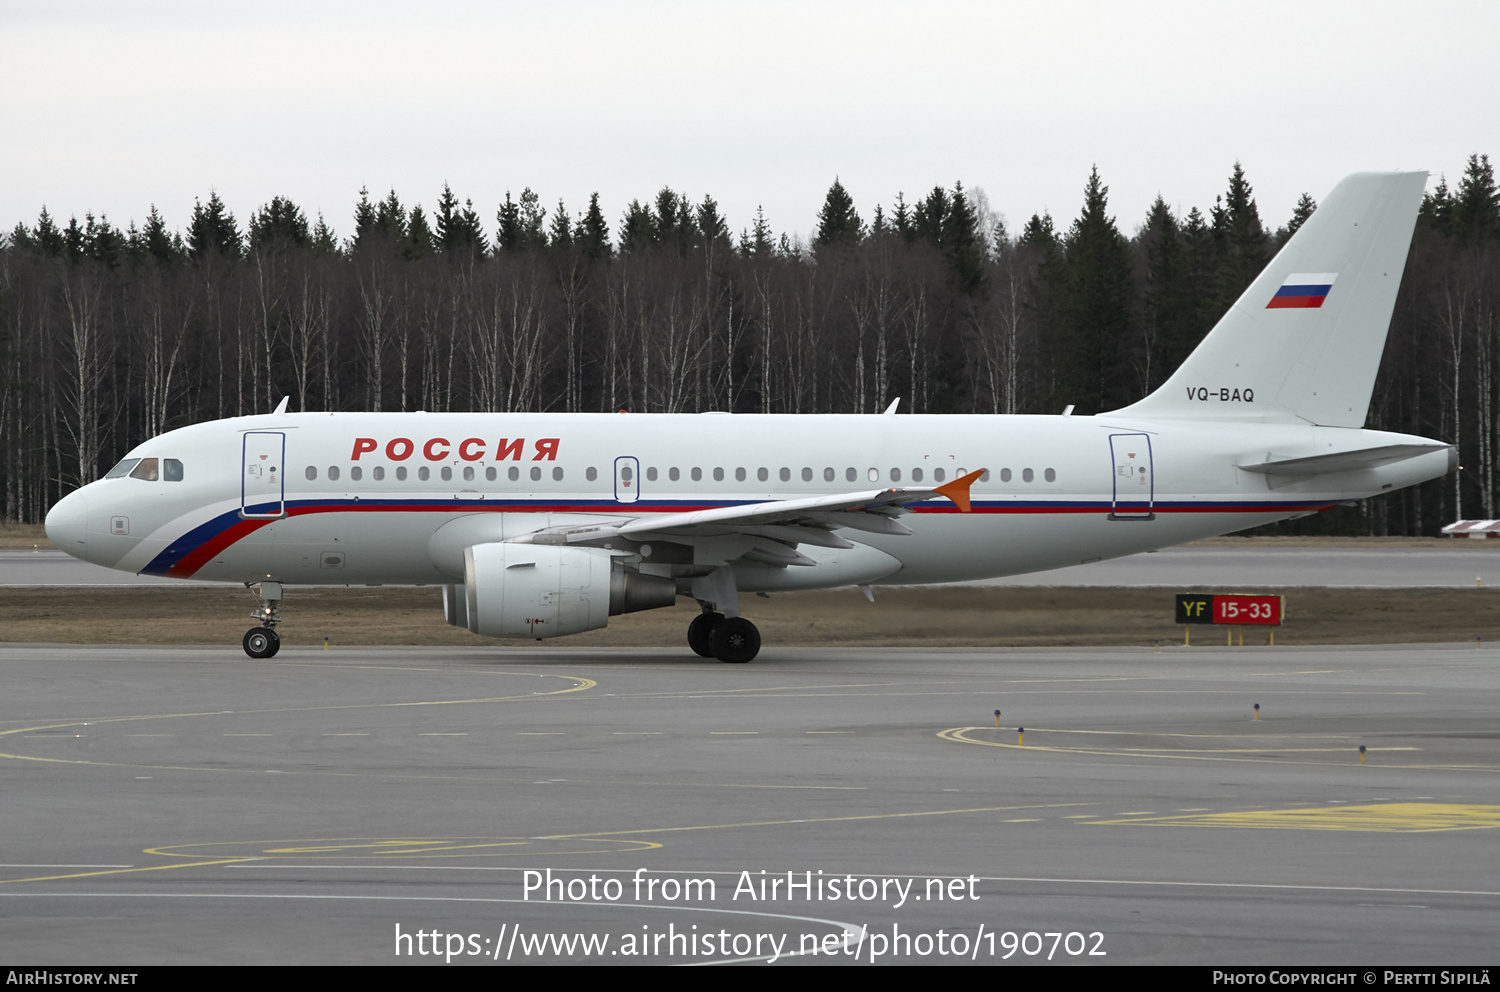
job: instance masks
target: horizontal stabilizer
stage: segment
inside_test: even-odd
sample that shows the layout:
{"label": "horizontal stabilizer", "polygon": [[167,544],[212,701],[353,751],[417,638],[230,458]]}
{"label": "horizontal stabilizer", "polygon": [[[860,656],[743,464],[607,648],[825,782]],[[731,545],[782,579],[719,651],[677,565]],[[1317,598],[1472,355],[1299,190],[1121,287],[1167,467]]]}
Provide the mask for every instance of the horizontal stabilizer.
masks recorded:
{"label": "horizontal stabilizer", "polygon": [[1238,466],[1241,470],[1271,475],[1308,476],[1373,468],[1406,460],[1452,447],[1444,444],[1393,444],[1365,449],[1312,456],[1273,460]]}

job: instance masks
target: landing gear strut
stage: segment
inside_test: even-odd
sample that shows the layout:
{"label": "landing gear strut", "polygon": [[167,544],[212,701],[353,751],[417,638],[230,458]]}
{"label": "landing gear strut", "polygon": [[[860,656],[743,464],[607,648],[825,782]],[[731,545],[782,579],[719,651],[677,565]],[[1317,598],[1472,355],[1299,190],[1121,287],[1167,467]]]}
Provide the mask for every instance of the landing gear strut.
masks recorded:
{"label": "landing gear strut", "polygon": [[733,570],[722,566],[705,576],[694,577],[690,587],[703,612],[691,622],[688,631],[688,643],[692,650],[701,657],[714,657],[725,663],[747,663],[758,654],[761,644],[760,632],[752,622],[738,615],[738,599]]}
{"label": "landing gear strut", "polygon": [[252,618],[260,621],[260,626],[246,631],[243,640],[243,648],[249,657],[259,659],[269,658],[276,655],[281,645],[280,639],[274,628],[280,621],[279,606],[282,596],[281,583],[263,582],[253,584],[247,583],[247,587],[256,596],[258,604],[251,614]]}

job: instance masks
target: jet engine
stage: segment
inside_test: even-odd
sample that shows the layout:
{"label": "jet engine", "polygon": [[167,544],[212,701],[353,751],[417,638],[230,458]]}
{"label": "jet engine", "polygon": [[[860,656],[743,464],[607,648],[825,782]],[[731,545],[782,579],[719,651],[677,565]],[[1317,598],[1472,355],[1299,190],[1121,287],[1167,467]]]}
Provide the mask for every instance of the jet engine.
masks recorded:
{"label": "jet engine", "polygon": [[461,618],[470,631],[484,636],[544,638],[566,635],[607,626],[608,616],[674,605],[677,585],[673,579],[626,571],[607,550],[528,544],[492,543],[470,546],[464,551],[465,583],[462,589],[451,587],[444,589],[445,615],[451,624]]}

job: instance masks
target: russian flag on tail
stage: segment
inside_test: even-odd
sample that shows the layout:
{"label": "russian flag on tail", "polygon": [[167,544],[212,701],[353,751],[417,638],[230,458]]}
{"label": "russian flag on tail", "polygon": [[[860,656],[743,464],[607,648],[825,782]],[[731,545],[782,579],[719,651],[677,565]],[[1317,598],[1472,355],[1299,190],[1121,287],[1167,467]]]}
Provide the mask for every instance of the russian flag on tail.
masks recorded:
{"label": "russian flag on tail", "polygon": [[1337,277],[1337,273],[1294,273],[1289,276],[1267,305],[1266,309],[1293,308],[1317,308],[1321,307]]}

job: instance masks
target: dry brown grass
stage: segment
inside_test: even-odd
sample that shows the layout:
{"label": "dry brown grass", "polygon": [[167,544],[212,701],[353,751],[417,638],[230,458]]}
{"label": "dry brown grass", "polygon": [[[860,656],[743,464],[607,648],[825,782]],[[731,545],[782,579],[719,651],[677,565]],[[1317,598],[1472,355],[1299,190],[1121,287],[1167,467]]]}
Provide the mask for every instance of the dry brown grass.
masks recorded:
{"label": "dry brown grass", "polygon": [[0,521],[0,549],[9,550],[31,550],[35,547],[44,550],[55,550],[55,545],[47,538],[42,524],[28,524]]}
{"label": "dry brown grass", "polygon": [[[951,588],[878,590],[874,605],[852,589],[743,599],[744,613],[758,624],[767,645],[1014,646],[1181,644],[1184,629],[1173,623],[1173,590],[1126,588]],[[13,588],[0,591],[0,640],[15,642],[200,644],[231,645],[249,626],[253,598],[240,587]],[[1276,634],[1277,645],[1488,641],[1500,639],[1500,589],[1355,589],[1293,588],[1287,590],[1287,622]],[[445,624],[436,588],[290,588],[280,632],[288,645],[320,644],[325,636],[334,645],[477,645],[491,642]],[[676,646],[685,643],[685,630],[697,608],[686,599],[674,608],[612,618],[608,628],[548,642],[558,646]],[[1193,630],[1194,645],[1224,644],[1226,630],[1202,625]],[[1266,628],[1246,627],[1245,644],[1265,644]]]}

